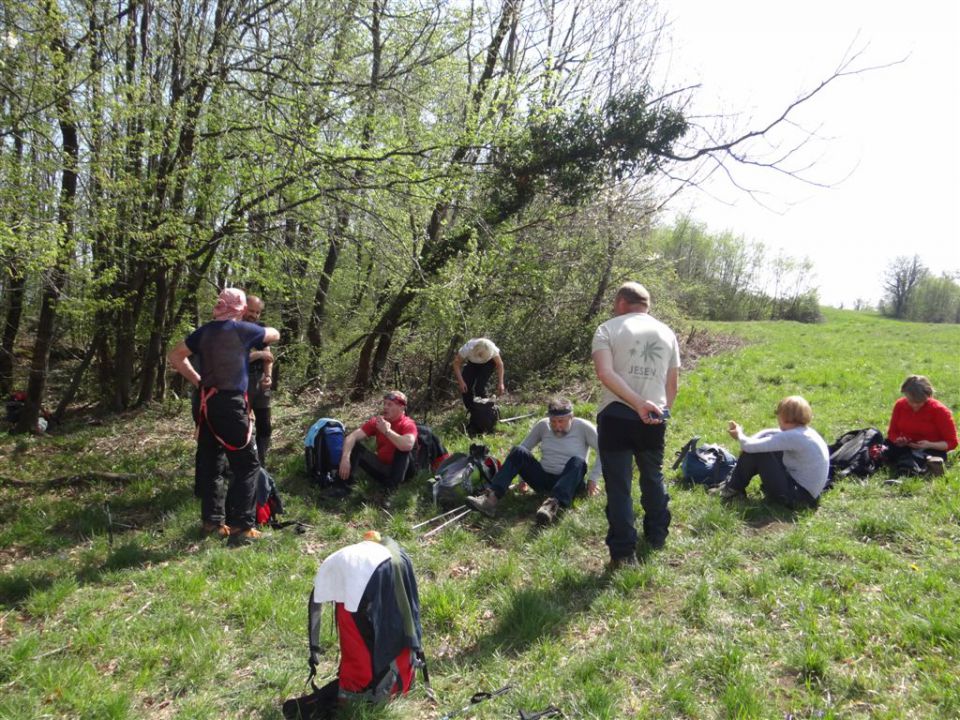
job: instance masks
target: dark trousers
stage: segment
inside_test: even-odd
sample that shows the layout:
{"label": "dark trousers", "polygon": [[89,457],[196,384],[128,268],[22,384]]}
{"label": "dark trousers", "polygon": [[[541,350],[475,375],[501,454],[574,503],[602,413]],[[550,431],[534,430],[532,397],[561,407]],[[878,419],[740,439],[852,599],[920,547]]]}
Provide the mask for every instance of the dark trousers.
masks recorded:
{"label": "dark trousers", "polygon": [[[243,392],[218,392],[206,400],[206,419],[200,419],[195,464],[195,484],[201,498],[201,520],[218,524],[225,523],[232,528],[247,529],[255,526],[255,500],[256,478],[260,467],[253,441],[246,444],[249,420]],[[222,461],[224,453],[232,474],[225,497],[223,492]],[[231,450],[224,448],[214,435],[214,431],[226,443],[241,449]]]}
{"label": "dark trousers", "polygon": [[266,467],[265,459],[271,443],[272,429],[272,417],[271,408],[268,404],[258,407],[255,404],[252,408],[255,420],[255,432],[258,460],[261,467]]}
{"label": "dark trousers", "polygon": [[598,415],[598,442],[607,498],[606,512],[608,527],[606,542],[612,559],[627,557],[636,552],[637,536],[631,492],[634,461],[639,470],[640,502],[644,512],[643,530],[646,541],[656,548],[662,546],[666,539],[671,518],[669,507],[669,496],[665,488],[662,470],[666,425],[648,425],[642,422],[637,414],[620,403],[612,403]]}
{"label": "dark trousers", "polygon": [[769,499],[794,509],[805,507],[816,507],[818,502],[790,476],[782,462],[782,452],[769,452],[753,453],[741,452],[727,485],[736,490],[745,490],[753,477],[759,473],[764,494]]}
{"label": "dark trousers", "polygon": [[510,451],[504,463],[487,485],[498,498],[502,498],[514,478],[518,475],[536,491],[546,493],[557,499],[562,507],[570,507],[574,497],[583,487],[587,468],[585,460],[575,455],[569,459],[560,474],[552,474],[545,471],[540,463],[526,447],[515,446]]}
{"label": "dark trousers", "polygon": [[495,362],[491,360],[482,364],[467,362],[462,366],[461,373],[468,390],[462,394],[462,400],[467,410],[472,409],[474,397],[487,397],[487,385],[495,369]]}
{"label": "dark trousers", "polygon": [[395,450],[392,463],[388,465],[382,462],[375,453],[362,444],[358,443],[353,448],[350,459],[352,468],[360,468],[373,480],[390,489],[395,489],[405,480],[410,469],[410,462],[411,452]]}

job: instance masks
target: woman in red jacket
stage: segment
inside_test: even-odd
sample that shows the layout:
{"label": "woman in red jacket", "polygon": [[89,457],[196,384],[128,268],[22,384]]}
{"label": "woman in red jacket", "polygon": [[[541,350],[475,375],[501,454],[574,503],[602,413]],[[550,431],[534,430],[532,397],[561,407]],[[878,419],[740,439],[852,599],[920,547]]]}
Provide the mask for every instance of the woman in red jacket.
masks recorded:
{"label": "woman in red jacket", "polygon": [[889,425],[887,436],[889,448],[888,458],[896,467],[907,468],[915,457],[919,469],[924,468],[932,474],[942,474],[946,453],[958,447],[958,437],[955,423],[950,409],[933,398],[934,390],[929,380],[925,376],[911,375],[905,380],[900,389],[903,396],[895,403]]}

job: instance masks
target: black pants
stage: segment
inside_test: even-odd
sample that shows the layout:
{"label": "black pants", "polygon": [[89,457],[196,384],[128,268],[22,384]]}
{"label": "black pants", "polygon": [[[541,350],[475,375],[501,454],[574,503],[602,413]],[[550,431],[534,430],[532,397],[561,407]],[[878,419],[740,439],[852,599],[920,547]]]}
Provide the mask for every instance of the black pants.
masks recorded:
{"label": "black pants", "polygon": [[492,359],[482,364],[467,362],[462,367],[461,374],[468,390],[462,394],[462,400],[467,410],[472,409],[474,397],[487,397],[487,385],[495,369],[495,363]]}
{"label": "black pants", "polygon": [[261,467],[266,467],[265,459],[271,443],[272,429],[272,416],[270,404],[258,406],[254,405],[252,408],[255,419],[255,432],[258,460]]}
{"label": "black pants", "polygon": [[814,507],[818,506],[818,501],[814,498],[790,476],[782,462],[782,452],[769,452],[753,453],[741,452],[728,483],[734,490],[744,490],[755,475],[760,474],[762,490],[767,498],[791,508]]}
{"label": "black pants", "polygon": [[[260,468],[253,442],[246,443],[249,421],[243,392],[217,392],[206,400],[206,419],[200,419],[195,464],[195,483],[201,499],[201,520],[218,524],[225,523],[232,528],[246,529],[255,527],[255,500],[256,478]],[[222,489],[222,460],[224,453],[232,474],[225,498]],[[227,443],[240,449],[230,450],[221,445],[214,433]]]}
{"label": "black pants", "polygon": [[358,443],[353,448],[350,459],[352,468],[360,467],[371,479],[390,489],[395,489],[405,480],[410,469],[410,462],[411,452],[395,450],[393,461],[388,465],[382,462],[375,453],[362,444]]}
{"label": "black pants", "polygon": [[635,412],[620,403],[611,403],[598,415],[598,445],[607,498],[606,512],[608,527],[606,542],[612,559],[628,557],[635,552],[637,536],[631,491],[634,462],[639,470],[640,502],[644,511],[643,530],[647,542],[653,547],[662,547],[668,534],[671,517],[669,509],[669,495],[666,490],[662,470],[666,426],[662,424],[649,425],[644,423]]}

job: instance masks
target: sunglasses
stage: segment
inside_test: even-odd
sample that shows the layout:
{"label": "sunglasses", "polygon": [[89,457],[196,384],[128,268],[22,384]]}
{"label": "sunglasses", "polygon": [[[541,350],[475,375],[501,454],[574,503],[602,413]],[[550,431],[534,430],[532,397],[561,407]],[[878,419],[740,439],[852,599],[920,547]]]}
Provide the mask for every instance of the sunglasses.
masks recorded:
{"label": "sunglasses", "polygon": [[400,396],[394,393],[388,393],[383,396],[383,399],[389,401],[397,403],[403,406],[407,405],[406,404],[406,400]]}

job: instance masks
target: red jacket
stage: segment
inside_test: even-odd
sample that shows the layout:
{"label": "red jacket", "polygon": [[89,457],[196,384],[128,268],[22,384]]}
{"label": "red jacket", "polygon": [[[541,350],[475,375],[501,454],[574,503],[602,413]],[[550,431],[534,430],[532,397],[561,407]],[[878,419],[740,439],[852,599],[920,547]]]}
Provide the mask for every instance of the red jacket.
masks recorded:
{"label": "red jacket", "polygon": [[948,451],[955,449],[958,445],[958,435],[951,411],[936,399],[930,398],[916,411],[911,408],[906,398],[902,397],[895,403],[887,434],[888,440],[892,442],[901,437],[905,437],[912,442],[923,440],[933,442],[946,441]]}

